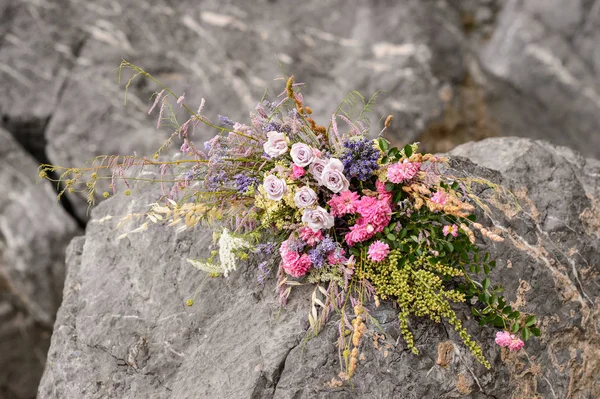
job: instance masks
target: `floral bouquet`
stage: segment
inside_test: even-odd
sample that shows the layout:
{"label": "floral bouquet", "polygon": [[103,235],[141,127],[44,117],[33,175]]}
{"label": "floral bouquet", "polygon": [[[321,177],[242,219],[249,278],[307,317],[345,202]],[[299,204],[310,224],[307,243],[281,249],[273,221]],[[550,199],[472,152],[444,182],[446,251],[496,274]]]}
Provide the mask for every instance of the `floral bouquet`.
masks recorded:
{"label": "floral bouquet", "polygon": [[[451,324],[477,360],[486,367],[490,367],[479,344],[469,334],[453,308],[453,303],[466,303],[480,322],[499,329],[495,342],[514,351],[520,350],[529,336],[540,334],[534,315],[522,315],[505,302],[501,286],[493,286],[488,276],[496,263],[476,245],[476,234],[495,242],[504,241],[497,233],[476,222],[475,205],[485,208],[466,180],[450,175],[444,157],[419,153],[417,143],[393,148],[383,135],[392,121],[392,116],[386,118],[380,131],[375,136],[369,133],[365,116],[373,102],[353,92],[332,115],[326,127],[316,123],[299,90],[303,87],[290,77],[275,102],[261,101],[251,113],[248,125],[221,116],[219,125],[202,115],[204,99],[195,113],[188,106],[183,95],[179,96],[165,87],[156,95],[149,113],[158,112],[158,128],[165,119],[175,124],[175,131],[153,157],[98,157],[86,168],[61,168],[49,165],[41,165],[40,176],[50,178],[60,171],[61,193],[85,190],[91,204],[100,178],[109,178],[114,195],[119,178],[127,186],[126,195],[130,192],[126,171],[133,167],[155,166],[159,167],[163,195],[144,216],[145,220],[135,231],[143,231],[151,222],[190,228],[200,223],[219,228],[215,238],[219,246],[209,259],[188,259],[192,265],[217,277],[235,272],[240,260],[255,258],[260,282],[274,281],[281,304],[285,304],[294,286],[310,284],[315,286],[308,318],[312,330],[316,333],[333,314],[339,322],[339,349],[343,357],[341,378],[350,379],[357,366],[362,336],[374,333],[379,326],[370,312],[383,301],[390,301],[397,309],[401,332],[409,349],[418,354],[410,327],[411,315]],[[193,141],[193,132],[202,124],[217,129],[217,134],[199,149]],[[135,72],[126,87],[138,76],[145,76],[162,86],[155,78],[140,68],[124,61],[119,69],[130,68]],[[169,97],[192,115],[182,124],[178,124]],[[182,140],[179,154],[164,161],[164,151],[175,138]]]}

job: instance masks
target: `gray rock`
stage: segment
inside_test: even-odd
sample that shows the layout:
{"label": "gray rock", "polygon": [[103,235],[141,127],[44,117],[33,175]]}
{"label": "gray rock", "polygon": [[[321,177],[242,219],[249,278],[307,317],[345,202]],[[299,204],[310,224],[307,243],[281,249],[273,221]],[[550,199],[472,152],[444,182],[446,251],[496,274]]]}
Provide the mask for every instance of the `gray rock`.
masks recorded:
{"label": "gray rock", "polygon": [[[392,136],[399,140],[414,140],[428,123],[439,116],[445,107],[439,93],[442,88],[460,81],[465,72],[462,41],[457,29],[461,22],[458,13],[443,2],[405,1],[401,7],[389,0],[369,4],[336,0],[325,5],[318,1],[295,3],[287,1],[184,1],[148,7],[145,2],[129,2],[126,8],[108,0],[98,0],[93,3],[52,0],[43,7],[36,3],[15,3],[9,16],[10,26],[0,48],[0,57],[5,65],[0,71],[0,88],[9,95],[0,99],[0,112],[8,129],[33,152],[45,156],[53,163],[68,166],[80,165],[92,157],[103,154],[151,154],[170,134],[169,129],[154,130],[155,119],[146,115],[155,86],[141,79],[130,87],[128,107],[123,107],[124,83],[119,86],[114,73],[122,58],[144,67],[178,94],[185,92],[188,103],[195,110],[203,96],[208,101],[204,113],[215,121],[219,113],[244,122],[267,86],[276,97],[282,90],[284,81],[271,81],[285,73],[295,75],[297,82],[306,82],[305,96],[319,124],[328,124],[331,113],[350,91],[358,90],[368,97],[378,90],[384,90],[375,106],[373,127],[380,117],[395,114]],[[200,143],[215,133],[206,129],[199,129],[193,138]],[[79,203],[76,208],[79,218],[86,219],[86,205]]]}
{"label": "gray rock", "polygon": [[31,398],[35,396],[36,388],[42,373],[56,311],[60,305],[64,275],[64,249],[70,240],[77,232],[76,225],[56,202],[56,194],[47,182],[36,184],[36,163],[5,130],[0,129],[0,183],[2,189],[0,193],[0,353],[0,370],[0,397],[20,398]]}
{"label": "gray rock", "polygon": [[[524,98],[537,102],[540,109],[533,116],[540,122],[531,124],[528,132],[517,132],[518,135],[547,140],[560,145],[567,145],[587,156],[600,157],[600,136],[598,132],[600,125],[600,51],[597,45],[600,33],[600,1],[570,1],[566,4],[557,0],[535,0],[529,1],[509,0],[499,15],[497,26],[491,39],[481,54],[481,61],[484,67],[516,88]],[[501,132],[503,136],[513,132]]]}
{"label": "gray rock", "polygon": [[[461,346],[445,344],[449,350],[438,352],[438,345],[456,337],[449,326],[412,319],[421,355],[413,356],[402,342],[394,344],[399,328],[395,311],[386,306],[374,309],[393,345],[385,350],[376,350],[370,340],[360,347],[364,355],[352,383],[338,387],[327,385],[339,371],[339,355],[335,346],[336,324],[331,321],[317,338],[305,339],[310,288],[294,292],[287,308],[280,310],[275,300],[273,278],[263,286],[257,283],[254,265],[243,266],[227,279],[211,279],[187,265],[185,259],[208,253],[209,232],[199,229],[181,234],[154,226],[142,235],[133,234],[120,241],[108,215],[119,215],[144,208],[156,193],[149,190],[131,206],[122,196],[108,200],[96,208],[84,239],[79,238],[71,244],[63,304],[58,314],[45,373],[39,389],[39,398],[392,398],[451,398],[465,396],[476,398],[568,397],[593,398],[599,382],[598,343],[600,239],[585,230],[578,214],[593,205],[584,187],[597,187],[598,177],[583,171],[580,156],[562,148],[538,142],[507,138],[461,147],[456,153],[490,165],[492,170],[460,157],[452,158],[451,166],[457,173],[502,184],[520,196],[521,209],[517,213],[499,203],[490,209],[491,222],[502,231],[507,241],[483,245],[499,260],[494,279],[505,286],[508,300],[522,311],[537,314],[542,330],[542,338],[529,341],[524,352],[507,353],[493,344],[494,330],[478,328],[472,319],[466,325],[481,344],[494,369],[486,372]],[[476,190],[493,203],[494,191],[483,185]],[[446,368],[436,364],[437,357],[445,354]],[[195,306],[185,307],[185,301],[194,296]],[[457,308],[467,318],[468,308]]]}

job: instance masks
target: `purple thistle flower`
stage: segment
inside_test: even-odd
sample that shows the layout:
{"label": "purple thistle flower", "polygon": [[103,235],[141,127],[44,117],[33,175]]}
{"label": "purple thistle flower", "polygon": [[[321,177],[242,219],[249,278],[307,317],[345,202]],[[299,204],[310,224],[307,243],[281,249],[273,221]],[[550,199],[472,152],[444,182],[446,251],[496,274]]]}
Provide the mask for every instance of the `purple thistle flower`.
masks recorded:
{"label": "purple thistle flower", "polygon": [[366,138],[357,141],[355,140],[347,141],[343,144],[346,150],[341,159],[344,166],[344,174],[350,178],[355,177],[362,181],[369,179],[379,168],[378,161],[381,155],[380,151],[375,148],[372,141]]}

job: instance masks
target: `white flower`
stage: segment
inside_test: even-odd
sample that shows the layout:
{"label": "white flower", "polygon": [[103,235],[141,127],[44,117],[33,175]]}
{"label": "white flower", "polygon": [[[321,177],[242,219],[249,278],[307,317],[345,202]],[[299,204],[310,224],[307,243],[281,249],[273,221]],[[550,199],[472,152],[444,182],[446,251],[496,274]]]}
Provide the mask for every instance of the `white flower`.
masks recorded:
{"label": "white flower", "polygon": [[343,173],[344,167],[342,163],[339,159],[331,158],[327,164],[323,169],[321,176],[321,180],[323,185],[324,185],[333,192],[336,193],[347,191],[349,187],[349,182],[346,178]]}
{"label": "white flower", "polygon": [[216,264],[211,262],[203,261],[192,259],[187,259],[190,264],[199,269],[211,273],[221,273],[225,276],[228,276],[231,271],[236,270],[237,265],[236,260],[236,251],[250,247],[249,242],[242,238],[236,237],[230,234],[229,230],[224,229],[219,239],[219,257],[220,263]]}
{"label": "white flower", "polygon": [[321,158],[316,158],[309,167],[309,171],[313,176],[319,185],[323,185],[321,178],[323,170],[327,164],[327,160],[319,159]]}
{"label": "white flower", "polygon": [[302,222],[307,224],[309,228],[316,232],[322,229],[328,229],[334,226],[334,217],[329,214],[324,208],[318,206],[314,209],[305,209],[302,219]]}
{"label": "white flower", "polygon": [[268,141],[264,143],[263,147],[266,154],[270,156],[271,158],[275,158],[286,153],[288,149],[287,139],[284,133],[282,133],[275,131],[271,131],[267,133]]}
{"label": "white flower", "polygon": [[290,154],[295,165],[300,167],[304,167],[310,164],[315,158],[313,150],[311,147],[303,143],[294,143],[291,148]]}
{"label": "white flower", "polygon": [[299,208],[305,208],[311,206],[316,203],[317,199],[317,195],[313,189],[308,186],[304,186],[297,190],[295,194],[294,199],[295,205]]}
{"label": "white flower", "polygon": [[279,201],[283,196],[287,190],[287,186],[284,180],[278,178],[274,175],[268,175],[264,180],[263,185],[268,198],[272,200]]}

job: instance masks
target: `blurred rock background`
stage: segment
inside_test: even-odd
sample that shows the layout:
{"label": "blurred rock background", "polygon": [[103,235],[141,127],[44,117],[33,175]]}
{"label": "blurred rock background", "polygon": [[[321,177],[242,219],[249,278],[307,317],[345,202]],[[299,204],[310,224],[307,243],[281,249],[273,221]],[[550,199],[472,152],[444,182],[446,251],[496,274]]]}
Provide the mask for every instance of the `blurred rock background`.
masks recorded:
{"label": "blurred rock background", "polygon": [[[373,113],[373,127],[382,116],[395,115],[389,138],[399,143],[418,140],[427,151],[446,151],[463,142],[497,136],[519,136],[545,140],[577,150],[587,157],[600,157],[600,0],[345,0],[170,1],[162,0],[1,0],[0,13],[0,207],[0,398],[32,398],[42,372],[54,315],[59,304],[64,274],[64,250],[71,237],[81,232],[88,218],[85,202],[74,196],[56,206],[53,189],[48,183],[35,184],[35,164],[79,165],[98,154],[151,154],[171,132],[155,130],[155,119],[146,114],[155,87],[142,79],[135,82],[130,91],[127,107],[123,106],[123,83],[119,86],[114,73],[122,58],[142,66],[194,105],[206,97],[205,114],[216,121],[218,112],[242,122],[268,86],[276,95],[282,88],[281,69],[307,84],[304,95],[320,123],[352,89],[368,96],[383,89]],[[197,142],[209,137],[212,132],[198,131]]]}

